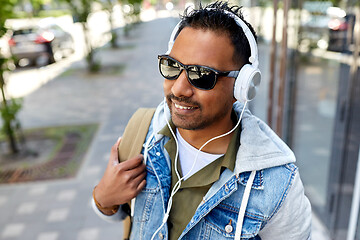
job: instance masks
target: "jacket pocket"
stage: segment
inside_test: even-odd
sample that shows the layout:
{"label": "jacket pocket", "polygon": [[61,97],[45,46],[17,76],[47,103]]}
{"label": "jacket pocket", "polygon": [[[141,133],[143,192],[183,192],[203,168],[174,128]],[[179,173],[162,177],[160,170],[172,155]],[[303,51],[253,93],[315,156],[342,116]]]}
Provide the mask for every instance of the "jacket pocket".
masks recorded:
{"label": "jacket pocket", "polygon": [[[206,229],[210,230],[206,235],[209,237],[205,239],[234,239],[236,230],[236,226],[238,215],[239,209],[232,206],[225,204],[221,203],[211,211],[205,218]],[[261,239],[256,236],[260,230],[262,222],[260,219],[252,217],[249,214],[245,213],[241,235],[241,239]]]}

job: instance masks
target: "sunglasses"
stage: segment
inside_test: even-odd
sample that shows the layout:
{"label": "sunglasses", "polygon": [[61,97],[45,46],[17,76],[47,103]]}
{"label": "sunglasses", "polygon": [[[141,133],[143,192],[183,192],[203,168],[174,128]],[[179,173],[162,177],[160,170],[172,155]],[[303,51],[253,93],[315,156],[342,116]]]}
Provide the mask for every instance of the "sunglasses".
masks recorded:
{"label": "sunglasses", "polygon": [[167,55],[158,55],[159,65],[159,70],[161,75],[165,78],[169,80],[175,80],[179,77],[183,70],[187,71],[186,72],[187,78],[191,85],[199,89],[205,90],[209,90],[213,89],[217,81],[218,77],[222,76],[227,77],[231,77],[235,78],[239,75],[239,71],[224,71],[226,72],[216,70],[206,66],[194,65],[186,65]]}

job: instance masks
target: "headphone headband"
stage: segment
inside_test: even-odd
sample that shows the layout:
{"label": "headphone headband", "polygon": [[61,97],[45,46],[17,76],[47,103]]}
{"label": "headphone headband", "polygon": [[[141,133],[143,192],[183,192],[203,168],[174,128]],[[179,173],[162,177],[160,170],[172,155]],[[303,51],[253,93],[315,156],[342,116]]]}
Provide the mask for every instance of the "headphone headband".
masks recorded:
{"label": "headphone headband", "polygon": [[[249,62],[252,64],[244,64],[239,73],[234,85],[234,97],[239,101],[246,102],[252,100],[255,96],[259,85],[261,81],[261,74],[258,68],[259,64],[258,57],[258,50],[256,41],[254,36],[249,28],[245,22],[239,17],[235,14],[226,10],[220,10],[225,14],[233,18],[238,26],[241,27],[248,41],[250,48],[250,53]],[[182,22],[181,20],[175,27],[172,32],[168,45],[168,49],[166,54],[170,54],[175,41],[175,37],[178,32]],[[208,8],[207,10],[219,10],[214,8]]]}
{"label": "headphone headband", "polygon": [[257,44],[255,39],[250,29],[249,28],[242,19],[233,13],[225,10],[223,10],[224,13],[231,17],[236,21],[237,25],[241,27],[249,43],[251,54],[250,58],[249,56],[249,61],[254,67],[258,67],[259,62],[258,61],[258,53]]}
{"label": "headphone headband", "polygon": [[[222,10],[223,12],[229,16],[234,19],[237,24],[237,25],[241,27],[249,43],[251,54],[250,58],[249,56],[249,61],[253,66],[257,68],[259,63],[258,60],[258,51],[256,41],[250,29],[249,28],[242,19],[233,13],[226,10]],[[178,32],[179,29],[182,22],[181,20],[174,28],[171,35],[170,40],[168,44],[168,50],[166,54],[170,53],[175,41],[175,37]],[[206,10],[217,10],[214,8],[210,8]]]}

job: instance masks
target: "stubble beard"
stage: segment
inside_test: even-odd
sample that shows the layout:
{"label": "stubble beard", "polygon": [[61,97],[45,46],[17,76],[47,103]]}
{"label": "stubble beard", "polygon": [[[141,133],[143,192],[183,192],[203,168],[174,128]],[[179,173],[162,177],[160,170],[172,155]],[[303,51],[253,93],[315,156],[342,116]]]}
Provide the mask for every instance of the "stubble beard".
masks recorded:
{"label": "stubble beard", "polygon": [[[186,98],[179,98],[173,95],[174,94],[170,94],[166,96],[168,106],[170,110],[172,121],[175,127],[182,129],[195,131],[196,130],[201,130],[206,128],[219,121],[227,116],[228,108],[227,104],[221,108],[220,107],[221,111],[220,111],[214,115],[208,116],[210,117],[203,116],[202,107],[200,103],[191,100]],[[190,117],[175,113],[172,111],[173,105],[171,99],[174,99],[179,102],[190,104],[197,107],[194,114]]]}

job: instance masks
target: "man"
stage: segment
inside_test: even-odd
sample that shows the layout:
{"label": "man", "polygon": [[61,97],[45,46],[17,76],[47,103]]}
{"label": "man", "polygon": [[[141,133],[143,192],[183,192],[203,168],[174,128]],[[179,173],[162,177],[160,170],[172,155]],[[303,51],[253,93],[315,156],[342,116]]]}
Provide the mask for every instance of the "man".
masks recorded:
{"label": "man", "polygon": [[[293,154],[289,148],[261,121],[245,109],[246,103],[251,97],[251,86],[258,83],[257,55],[253,28],[243,20],[239,7],[229,7],[226,3],[216,2],[198,10],[194,10],[184,15],[178,29],[174,30],[174,41],[170,40],[169,55],[159,55],[159,69],[164,79],[164,92],[166,99],[156,110],[147,134],[143,154],[118,164],[117,149],[120,139],[112,148],[109,163],[103,177],[94,190],[93,208],[101,217],[112,221],[124,219],[124,215],[123,205],[136,196],[131,233],[131,239],[238,239],[292,239],[310,239],[311,217],[311,208],[308,200],[305,196]],[[246,74],[237,71],[245,68],[250,71],[249,80],[243,79]],[[242,89],[245,84],[246,94],[237,94],[237,88]],[[245,100],[245,105],[235,100]]]}

